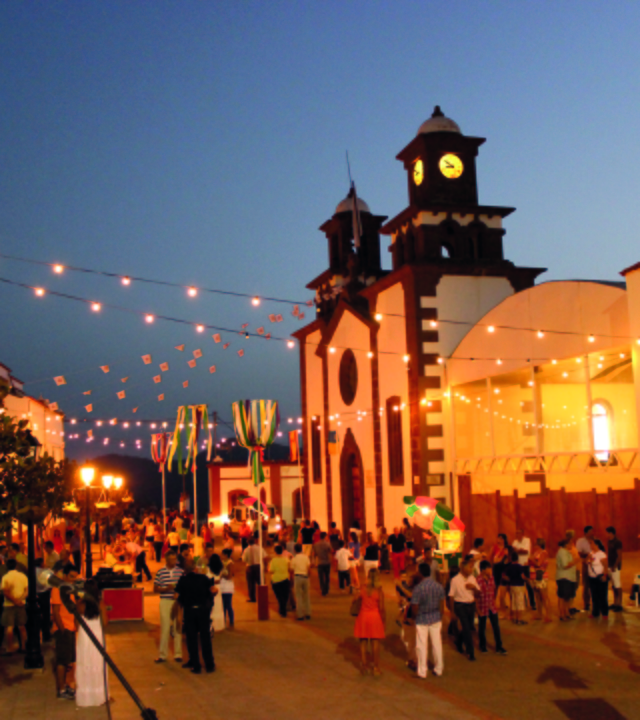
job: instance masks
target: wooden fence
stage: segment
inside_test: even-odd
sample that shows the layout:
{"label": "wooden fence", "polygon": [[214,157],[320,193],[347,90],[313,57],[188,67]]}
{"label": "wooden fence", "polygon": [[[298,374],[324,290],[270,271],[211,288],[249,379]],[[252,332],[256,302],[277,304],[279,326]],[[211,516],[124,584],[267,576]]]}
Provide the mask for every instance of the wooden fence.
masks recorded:
{"label": "wooden fence", "polygon": [[458,475],[459,516],[466,525],[465,548],[468,552],[475,537],[482,537],[487,545],[494,543],[498,533],[505,532],[510,542],[514,539],[516,527],[523,527],[526,536],[535,543],[536,538],[544,538],[551,555],[555,555],[559,540],[563,538],[567,529],[575,529],[576,539],[582,536],[584,527],[591,524],[594,528],[596,537],[601,539],[606,546],[606,527],[613,525],[625,551],[640,550],[640,480],[635,478],[633,490],[609,490],[605,493],[599,493],[594,489],[584,492],[567,492],[563,490],[546,490],[542,493],[520,497],[516,491],[511,495],[504,495],[499,492],[484,494],[472,494],[471,475]]}

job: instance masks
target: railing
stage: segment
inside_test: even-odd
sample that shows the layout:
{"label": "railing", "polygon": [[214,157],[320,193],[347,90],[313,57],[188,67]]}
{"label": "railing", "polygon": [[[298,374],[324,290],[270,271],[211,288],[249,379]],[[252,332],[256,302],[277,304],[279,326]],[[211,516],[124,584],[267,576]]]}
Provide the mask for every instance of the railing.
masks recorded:
{"label": "railing", "polygon": [[555,473],[559,474],[610,473],[626,473],[636,470],[640,472],[640,448],[631,448],[606,451],[576,451],[533,454],[519,454],[456,459],[456,470],[458,474],[474,473],[481,474]]}

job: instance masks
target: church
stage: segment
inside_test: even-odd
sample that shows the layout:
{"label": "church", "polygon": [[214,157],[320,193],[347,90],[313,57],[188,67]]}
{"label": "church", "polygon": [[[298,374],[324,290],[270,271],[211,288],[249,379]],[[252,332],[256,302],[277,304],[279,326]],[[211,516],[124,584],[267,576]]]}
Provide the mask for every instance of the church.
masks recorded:
{"label": "church", "polygon": [[[640,264],[623,271],[620,280],[535,283],[545,268],[518,266],[504,257],[505,221],[515,208],[478,204],[476,160],[484,138],[464,135],[458,125],[437,107],[398,156],[407,174],[408,206],[394,218],[375,214],[353,188],[320,229],[327,241],[328,267],[306,286],[315,292],[316,318],[298,332],[305,458],[303,500],[306,517],[347,529],[356,521],[368,532],[385,525],[389,531],[404,518],[405,496],[431,495],[453,507],[467,525],[467,538],[525,527],[535,536],[543,524],[549,538],[560,536],[567,527],[618,521],[630,549],[635,548],[640,527],[640,461],[637,417],[640,394],[638,359],[640,328]],[[380,236],[388,236],[393,270],[382,270]]]}

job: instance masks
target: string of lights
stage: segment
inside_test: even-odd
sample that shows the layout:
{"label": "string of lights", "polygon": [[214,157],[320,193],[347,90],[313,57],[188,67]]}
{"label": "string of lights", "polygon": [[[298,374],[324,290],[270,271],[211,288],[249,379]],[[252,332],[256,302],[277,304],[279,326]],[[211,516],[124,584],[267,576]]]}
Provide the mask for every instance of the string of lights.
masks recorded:
{"label": "string of lights", "polygon": [[[213,288],[199,287],[163,280],[158,280],[95,269],[49,262],[0,253],[0,258],[51,268],[53,272],[59,275],[69,271],[85,273],[120,279],[121,283],[126,286],[130,285],[133,281],[164,286],[184,289],[189,297],[196,297],[199,292],[212,293],[251,299],[253,306],[259,306],[263,300],[293,305],[313,305],[312,301],[303,301],[224,290]],[[435,330],[440,324],[448,325],[485,327],[490,334],[500,330],[532,332],[540,339],[547,335],[585,336],[589,342],[595,342],[596,334],[567,330],[494,324],[462,320],[440,318],[429,321],[429,326]],[[91,304],[94,311],[102,309],[102,303],[35,287],[0,278],[1,281],[31,289],[41,296],[47,293],[82,301]],[[640,338],[618,335],[601,334],[597,337],[608,339],[636,341],[640,345]],[[379,323],[386,317],[405,318],[405,314],[384,312],[373,315]],[[155,316],[114,305],[104,305],[104,306],[131,312],[151,318]],[[184,320],[162,316],[157,318],[199,326],[198,324]],[[216,328],[222,331],[236,332],[223,328]],[[205,325],[206,328],[216,329],[215,326]],[[280,337],[272,339],[288,340]],[[153,322],[152,318],[146,322]]]}
{"label": "string of lights", "polygon": [[163,280],[153,279],[95,269],[36,260],[7,254],[0,253],[0,258],[39,266],[49,267],[56,274],[60,275],[67,271],[89,274],[118,279],[125,286],[129,286],[134,282],[184,289],[189,297],[196,297],[200,292],[214,294],[251,299],[253,305],[258,306],[263,301],[273,302],[291,305],[309,305],[309,301],[292,300],[283,298],[262,296],[233,291],[184,284]]}

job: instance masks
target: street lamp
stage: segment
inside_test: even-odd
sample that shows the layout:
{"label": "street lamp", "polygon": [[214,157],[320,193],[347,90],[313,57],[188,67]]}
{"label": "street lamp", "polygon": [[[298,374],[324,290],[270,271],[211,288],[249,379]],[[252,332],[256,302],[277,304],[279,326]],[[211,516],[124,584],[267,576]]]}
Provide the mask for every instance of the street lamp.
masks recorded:
{"label": "street lamp", "polygon": [[[102,483],[105,490],[106,500],[109,504],[109,491],[112,486],[114,481],[113,476],[109,475],[104,475],[102,478]],[[106,519],[106,544],[109,545],[111,544],[110,530],[110,520],[109,518],[110,506],[107,506]]]}
{"label": "street lamp", "polygon": [[122,487],[123,483],[123,478],[121,477],[116,477],[114,480],[115,489],[118,490]]}
{"label": "street lamp", "polygon": [[90,517],[90,496],[91,484],[95,475],[95,468],[88,466],[83,466],[80,471],[81,478],[85,485],[85,508],[86,512],[85,523],[85,544],[86,548],[85,563],[85,578],[88,579],[92,577],[92,552],[91,548]]}

